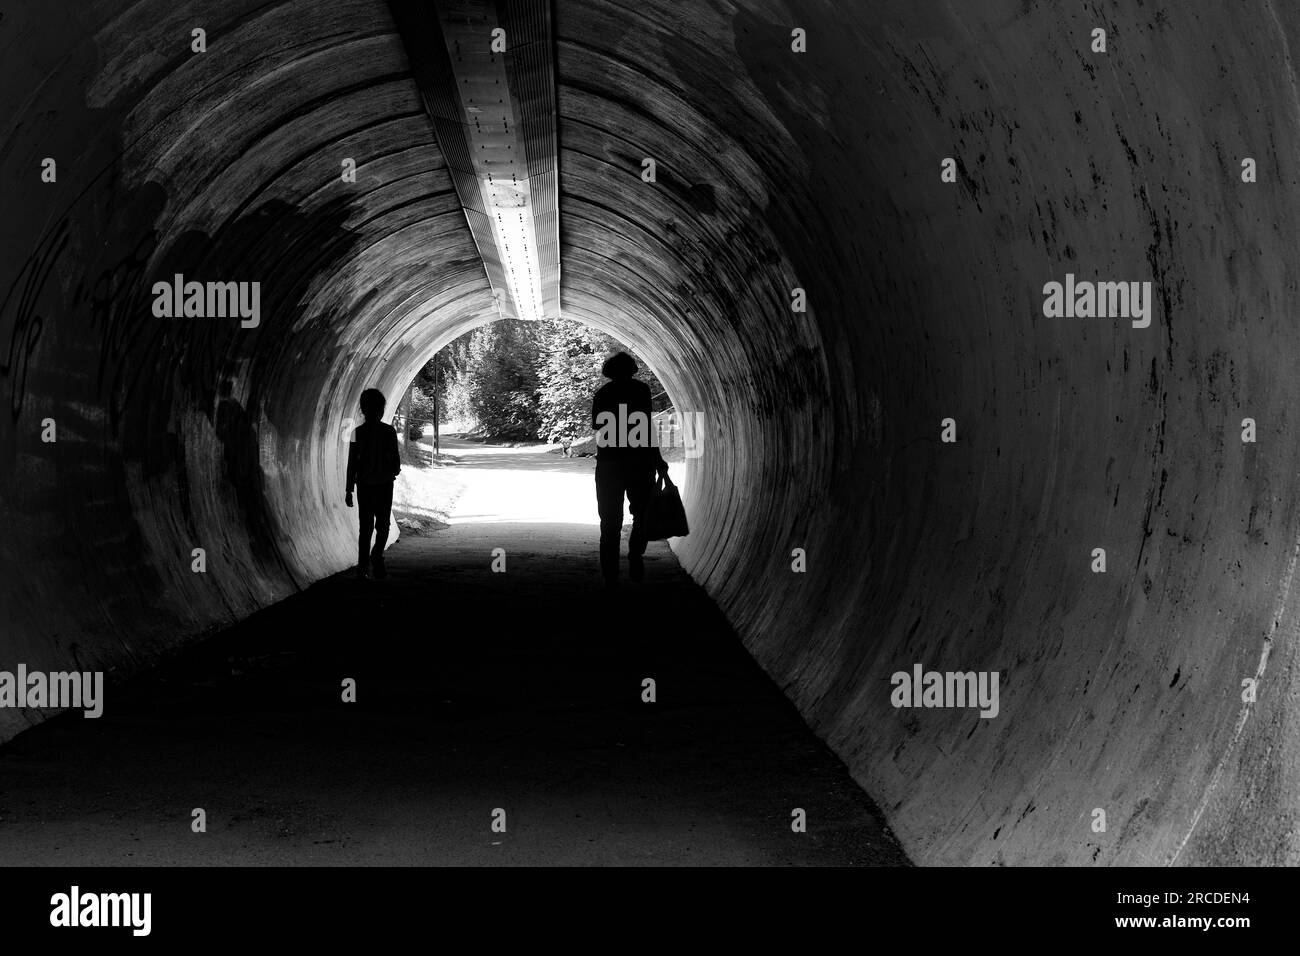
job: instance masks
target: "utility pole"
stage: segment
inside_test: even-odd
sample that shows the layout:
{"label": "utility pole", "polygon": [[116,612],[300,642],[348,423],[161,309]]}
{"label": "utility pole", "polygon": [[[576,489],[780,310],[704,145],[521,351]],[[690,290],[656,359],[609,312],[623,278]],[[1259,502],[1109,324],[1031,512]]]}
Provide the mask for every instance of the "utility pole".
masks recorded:
{"label": "utility pole", "polygon": [[394,415],[393,425],[398,434],[403,461],[411,462],[415,460],[410,445],[410,414],[413,400],[414,380],[405,390]]}
{"label": "utility pole", "polygon": [[433,457],[435,461],[440,452],[440,416],[438,374],[439,366],[438,357],[436,353],[434,357],[433,383]]}

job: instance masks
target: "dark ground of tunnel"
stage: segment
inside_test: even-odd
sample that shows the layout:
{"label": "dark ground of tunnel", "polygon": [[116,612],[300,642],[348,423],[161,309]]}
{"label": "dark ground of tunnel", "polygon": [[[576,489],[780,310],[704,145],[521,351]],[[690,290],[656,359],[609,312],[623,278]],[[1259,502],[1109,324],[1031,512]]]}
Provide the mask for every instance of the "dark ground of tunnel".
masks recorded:
{"label": "dark ground of tunnel", "polygon": [[[458,525],[432,538],[405,538],[389,550],[389,580],[358,582],[339,574],[242,621],[122,688],[108,687],[103,718],[63,714],[0,748],[0,864],[564,864],[907,865],[873,803],[748,655],[720,612],[659,543],[647,555],[648,581],[607,600],[598,594],[593,558],[598,530],[590,525]],[[508,572],[491,573],[488,555],[498,545],[508,550]],[[642,679],[656,679],[657,702],[642,703]],[[341,702],[342,679],[356,679],[356,703]],[[792,832],[792,809],[807,811],[807,833]],[[507,833],[490,831],[494,808],[506,810]],[[191,811],[206,812],[207,833],[191,833]],[[629,622],[621,633],[601,625],[612,611]]]}

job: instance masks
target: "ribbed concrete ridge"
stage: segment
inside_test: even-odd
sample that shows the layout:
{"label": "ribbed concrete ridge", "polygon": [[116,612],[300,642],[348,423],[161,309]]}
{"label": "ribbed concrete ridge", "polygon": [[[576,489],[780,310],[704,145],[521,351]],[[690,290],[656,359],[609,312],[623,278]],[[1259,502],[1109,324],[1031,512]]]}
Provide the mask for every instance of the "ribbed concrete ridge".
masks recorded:
{"label": "ribbed concrete ridge", "polygon": [[[689,465],[691,532],[678,554],[742,634],[748,647],[881,805],[909,854],[920,864],[1300,863],[1295,567],[1298,537],[1294,355],[1300,98],[1292,59],[1300,13],[1279,4],[989,4],[559,0],[555,6],[562,312],[612,331],[643,353],[683,409],[704,413],[705,456]],[[379,0],[127,4],[13,0],[0,23],[4,214],[0,219],[0,450],[2,664],[137,672],[175,644],[247,615],[348,562],[352,517],[339,503],[346,422],[363,387],[399,390],[438,346],[494,314],[488,283],[386,4]],[[177,274],[198,281],[261,282],[260,324],[154,318],[150,286]],[[925,670],[1000,672],[1000,713],[892,707],[890,675]],[[1043,285],[1077,279],[1152,282],[1153,322],[1043,316]],[[2,738],[36,717],[0,709]],[[1258,442],[1241,442],[1244,417],[1258,422]],[[207,574],[190,572],[196,547],[207,550]],[[792,549],[806,549],[807,572],[791,572]],[[43,419],[57,421],[58,442],[41,442]],[[43,158],[56,159],[57,181],[41,183]],[[1242,182],[1245,157],[1258,161],[1258,182]],[[206,30],[206,53],[191,52],[193,29]],[[1105,54],[1090,49],[1096,27],[1109,35]],[[1092,573],[1094,548],[1106,549],[1106,573]],[[807,52],[791,50],[793,29],[806,30]],[[956,442],[939,440],[944,418],[955,420]]]}

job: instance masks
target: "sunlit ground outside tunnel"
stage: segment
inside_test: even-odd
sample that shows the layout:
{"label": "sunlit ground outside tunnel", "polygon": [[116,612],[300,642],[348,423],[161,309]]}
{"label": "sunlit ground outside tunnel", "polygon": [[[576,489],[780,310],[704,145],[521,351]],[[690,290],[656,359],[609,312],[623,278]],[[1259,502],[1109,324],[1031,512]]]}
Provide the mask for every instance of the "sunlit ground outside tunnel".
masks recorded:
{"label": "sunlit ground outside tunnel", "polygon": [[[394,489],[395,524],[402,533],[432,534],[439,526],[479,522],[599,524],[594,488],[595,443],[591,421],[591,396],[605,380],[598,371],[605,358],[632,347],[577,322],[544,323],[541,330],[508,320],[468,332],[437,353],[403,395],[394,416],[403,446],[403,469]],[[687,461],[702,459],[707,438],[699,414],[693,415],[675,408],[658,378],[642,361],[637,378],[647,381],[656,402],[647,434],[670,464],[671,481],[687,495]],[[624,540],[630,528],[630,514],[625,517]],[[525,413],[511,416],[522,404]]]}

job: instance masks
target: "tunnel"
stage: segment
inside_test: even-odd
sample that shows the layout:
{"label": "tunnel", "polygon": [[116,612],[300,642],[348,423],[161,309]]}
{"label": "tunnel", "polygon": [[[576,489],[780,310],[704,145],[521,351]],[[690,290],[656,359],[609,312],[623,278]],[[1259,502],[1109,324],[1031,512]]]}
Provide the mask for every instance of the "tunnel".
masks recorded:
{"label": "tunnel", "polygon": [[[1294,388],[1297,212],[1288,205],[1300,148],[1300,95],[1291,51],[1300,15],[1264,0],[1232,7],[1179,4],[778,0],[498,3],[502,17],[542,17],[553,84],[558,311],[628,342],[703,425],[704,453],[685,465],[690,534],[672,547],[761,667],[879,805],[910,859],[921,865],[1294,865],[1300,858],[1295,566],[1300,542]],[[398,393],[439,347],[500,315],[490,272],[433,121],[415,5],[368,0],[142,0],[119,4],[8,0],[0,24],[4,128],[0,339],[3,667],[104,670],[110,686],[348,566],[355,530],[338,496],[358,395],[369,385]],[[174,276],[261,283],[257,322],[159,316],[153,286]],[[998,713],[895,705],[892,676],[914,669],[999,674]],[[1148,283],[1149,325],[1114,316],[1048,315],[1044,287],[1067,279]],[[49,712],[0,708],[0,743],[44,721]]]}

